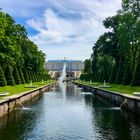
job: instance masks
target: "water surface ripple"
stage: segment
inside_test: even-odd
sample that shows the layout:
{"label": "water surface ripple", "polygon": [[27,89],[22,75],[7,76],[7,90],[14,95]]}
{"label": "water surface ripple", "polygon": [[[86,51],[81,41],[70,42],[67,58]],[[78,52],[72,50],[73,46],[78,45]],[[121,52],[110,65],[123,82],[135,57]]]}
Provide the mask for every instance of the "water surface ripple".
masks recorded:
{"label": "water surface ripple", "polygon": [[31,103],[26,105],[26,109],[17,109],[13,112],[6,116],[0,119],[0,140],[140,140],[140,117],[122,110],[121,109],[94,95],[79,88],[71,83],[63,83],[61,88],[57,85],[44,93],[42,97]]}

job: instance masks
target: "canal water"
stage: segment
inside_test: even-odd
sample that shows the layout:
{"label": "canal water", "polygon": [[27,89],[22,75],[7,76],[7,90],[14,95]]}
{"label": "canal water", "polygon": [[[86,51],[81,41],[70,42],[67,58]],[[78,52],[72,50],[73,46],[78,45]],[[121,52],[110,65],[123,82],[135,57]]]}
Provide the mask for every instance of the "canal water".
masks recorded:
{"label": "canal water", "polygon": [[57,85],[48,91],[44,92],[43,96],[35,101],[25,105],[27,108],[20,108],[12,112],[8,115],[0,119],[0,140],[140,140],[140,117],[122,110],[114,105],[113,105],[98,97],[93,95],[89,92],[84,91],[71,83],[64,83],[59,86]]}

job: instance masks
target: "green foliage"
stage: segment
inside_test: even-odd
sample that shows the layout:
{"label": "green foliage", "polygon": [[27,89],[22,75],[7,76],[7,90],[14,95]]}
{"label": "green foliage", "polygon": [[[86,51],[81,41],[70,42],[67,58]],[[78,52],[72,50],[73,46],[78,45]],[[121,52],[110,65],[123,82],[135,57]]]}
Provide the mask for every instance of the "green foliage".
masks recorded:
{"label": "green foliage", "polygon": [[140,78],[139,80],[140,74],[140,62],[139,64],[140,58],[139,56],[140,54],[140,8],[139,1],[137,0],[122,0],[122,9],[118,11],[117,15],[108,18],[104,20],[104,26],[108,29],[112,29],[100,36],[99,38],[93,47],[93,52],[91,56],[92,62],[92,70],[94,82],[95,81],[103,82],[104,79],[107,82],[119,84],[129,85],[131,82],[131,85],[140,85]]}
{"label": "green foliage", "polygon": [[[37,81],[36,76],[36,74],[41,73],[44,71],[45,55],[42,51],[39,50],[36,44],[35,44],[28,38],[26,29],[21,25],[20,24],[16,24],[13,18],[9,15],[8,14],[1,11],[0,12],[0,56],[0,64],[3,69],[3,71],[7,72],[7,66],[9,66],[13,68],[16,66],[17,66],[17,70],[13,70],[15,71],[13,72],[16,84],[20,84],[20,80],[18,79],[21,79],[21,83],[29,82],[29,77],[30,79],[30,80]],[[28,77],[28,75],[26,70],[25,70],[23,75],[22,73],[22,68],[26,68],[24,69],[30,70],[31,76],[30,73]]]}
{"label": "green foliage", "polygon": [[42,74],[38,73],[37,72],[36,78],[37,76],[37,81],[42,81],[43,77]]}
{"label": "green foliage", "polygon": [[32,81],[35,82],[36,81],[35,76],[32,70],[31,73]]}
{"label": "green foliage", "polygon": [[39,81],[37,79],[37,77],[34,71],[33,70],[33,74],[35,82]]}
{"label": "green foliage", "polygon": [[19,73],[16,66],[15,66],[13,70],[13,75],[15,82],[15,84],[18,84],[16,85],[21,84],[21,82],[20,78]]}
{"label": "green foliage", "polygon": [[32,81],[33,80],[30,70],[28,68],[27,72],[29,79],[29,81]]}
{"label": "green foliage", "polygon": [[125,70],[125,65],[124,60],[121,59],[120,63],[116,77],[115,83],[117,84],[121,84],[123,79],[123,77]]}
{"label": "green foliage", "polygon": [[84,66],[85,64],[84,69],[84,73],[91,73],[91,60],[90,59],[86,59],[84,62]]}
{"label": "green foliage", "polygon": [[25,67],[23,70],[23,75],[25,79],[25,82],[28,83],[30,82],[29,76]]}
{"label": "green foliage", "polygon": [[[24,87],[28,85],[26,84],[19,84],[21,85],[9,86],[0,87],[0,92],[5,92],[6,91],[10,93],[8,96],[15,95],[13,94],[18,94],[23,92],[32,90],[36,88],[36,87],[34,88],[26,88]],[[44,83],[40,82],[36,82],[32,84],[37,86],[37,89],[38,88],[43,86],[44,85],[50,84],[54,82],[55,81],[50,80],[52,81],[48,80],[49,81],[44,81]]]}
{"label": "green foliage", "polygon": [[19,73],[21,81],[21,84],[24,84],[25,83],[25,79],[21,68],[19,68]]}
{"label": "green foliage", "polygon": [[83,73],[85,74],[81,74],[80,79],[86,81],[94,80],[93,79],[93,74],[87,73]]}
{"label": "green foliage", "polygon": [[122,84],[125,85],[129,85],[131,83],[132,77],[132,71],[129,63],[126,63],[125,67],[124,76],[123,74]]}
{"label": "green foliage", "polygon": [[5,71],[5,75],[7,83],[7,85],[9,85],[14,86],[15,84],[14,78],[12,72],[12,68],[9,66],[7,66]]}
{"label": "green foliage", "polygon": [[115,79],[117,75],[117,69],[118,71],[117,67],[118,68],[116,64],[113,64],[109,78],[109,83],[112,84],[115,82]]}
{"label": "green foliage", "polygon": [[43,74],[42,79],[42,80],[46,80],[45,81],[52,79],[51,78],[49,74]]}
{"label": "green foliage", "polygon": [[[110,88],[106,88],[106,90],[108,90],[121,93],[122,94],[128,94],[133,95],[134,92],[139,91],[140,91],[140,86],[136,86],[124,85],[126,86],[122,85],[114,84],[108,84],[112,87]],[[75,81],[82,84],[85,84],[90,85],[96,87],[100,87],[98,86],[104,84],[102,83],[96,82],[82,81]]]}
{"label": "green foliage", "polygon": [[131,84],[132,86],[136,86],[135,85],[137,86],[140,85],[140,53],[139,56],[139,60],[135,69],[133,77]]}
{"label": "green foliage", "polygon": [[7,84],[4,73],[3,72],[1,65],[0,68],[0,86],[6,86]]}
{"label": "green foliage", "polygon": [[28,73],[30,81],[35,82],[36,82],[36,77],[34,71],[28,70]]}

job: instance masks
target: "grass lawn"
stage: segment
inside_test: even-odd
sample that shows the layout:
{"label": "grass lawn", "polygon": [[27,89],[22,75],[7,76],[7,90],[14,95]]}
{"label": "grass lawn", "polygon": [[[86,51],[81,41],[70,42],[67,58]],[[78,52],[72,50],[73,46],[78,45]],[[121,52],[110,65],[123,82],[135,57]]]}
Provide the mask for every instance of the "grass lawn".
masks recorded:
{"label": "grass lawn", "polygon": [[[119,92],[119,93],[132,95],[134,91],[135,92],[140,92],[140,86],[135,86],[131,87],[131,86],[122,85],[108,84],[113,87],[109,88],[101,88],[103,89],[111,91]],[[84,84],[86,84],[97,87],[100,85],[104,84],[103,83],[91,82],[90,82],[76,81]]]}
{"label": "grass lawn", "polygon": [[[30,84],[25,83],[27,84],[23,84],[12,86],[10,86],[0,87],[0,92],[7,92],[10,94],[5,97],[12,95],[17,94],[18,94],[22,92],[29,91],[35,89],[35,88],[25,88],[24,86],[28,86]],[[42,82],[35,82],[32,84],[38,86],[36,88],[43,86],[44,85],[50,84],[51,83],[55,81],[52,80],[47,80],[49,81],[44,81],[43,85]],[[2,96],[1,98],[0,96],[0,100],[1,99],[6,96]]]}

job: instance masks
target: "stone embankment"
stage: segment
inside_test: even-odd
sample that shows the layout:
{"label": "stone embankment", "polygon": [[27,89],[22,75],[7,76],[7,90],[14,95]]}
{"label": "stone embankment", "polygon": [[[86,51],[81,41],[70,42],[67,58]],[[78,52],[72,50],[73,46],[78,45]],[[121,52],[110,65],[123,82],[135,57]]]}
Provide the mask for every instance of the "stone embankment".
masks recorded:
{"label": "stone embankment", "polygon": [[96,95],[101,97],[119,106],[127,109],[130,110],[135,113],[140,114],[140,97],[135,96],[131,95],[123,94],[116,92],[110,91],[96,87],[95,87],[88,85],[76,82],[72,82],[75,84],[91,92]]}
{"label": "stone embankment", "polygon": [[53,87],[53,83],[51,84],[50,84],[37,88],[36,89],[25,92],[11,96],[9,96],[2,100],[0,100],[0,117],[4,116],[5,115],[16,108],[17,107],[22,106],[25,102],[29,102],[41,96],[45,90],[49,89],[52,85]]}

